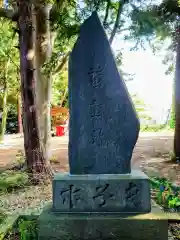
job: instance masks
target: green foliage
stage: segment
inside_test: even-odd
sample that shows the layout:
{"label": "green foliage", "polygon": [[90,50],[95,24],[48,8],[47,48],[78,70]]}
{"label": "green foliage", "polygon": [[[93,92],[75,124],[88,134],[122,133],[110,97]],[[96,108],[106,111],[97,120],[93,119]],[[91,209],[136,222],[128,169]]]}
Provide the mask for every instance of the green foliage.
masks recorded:
{"label": "green foliage", "polygon": [[[169,125],[171,129],[175,129],[175,100],[174,95],[173,93],[172,103],[170,113]],[[174,86],[174,83],[173,84]]]}
{"label": "green foliage", "polygon": [[180,187],[176,187],[170,182],[165,178],[152,178],[151,181],[151,186],[153,187],[151,188],[156,190],[156,199],[157,203],[163,206],[164,208],[173,209],[177,211],[179,211],[180,209]]}
{"label": "green foliage", "polygon": [[[106,12],[107,1],[99,0],[100,1],[95,0],[85,1],[81,4],[75,2],[70,0],[69,2],[65,1],[63,7],[59,10],[58,14],[53,15],[51,19],[51,24],[52,30],[56,32],[56,36],[53,49],[53,54],[51,58],[50,63],[47,64],[49,69],[52,73],[58,64],[61,63],[64,55],[71,50],[77,38],[80,28],[81,23],[93,12],[91,11],[97,10],[103,23]],[[58,75],[53,76],[52,101],[53,105],[61,104],[63,98],[67,99],[68,95],[66,95],[67,83],[67,67],[62,69]],[[111,2],[110,7],[106,21],[106,25],[105,27],[108,35],[110,35],[117,15],[118,6],[118,2],[114,1],[115,2]],[[122,14],[118,27],[117,32],[125,27],[126,21],[124,20]],[[120,51],[116,58],[119,67],[122,63],[122,52]],[[129,79],[126,73],[123,72],[124,77]],[[67,105],[68,101],[64,101],[66,107]],[[126,15],[127,13],[125,10],[124,12]]]}
{"label": "green foliage", "polygon": [[[57,11],[52,11],[50,19],[52,34],[53,38],[55,38],[53,46],[53,53],[51,58],[49,62],[45,63],[43,67],[43,71],[47,74],[52,73],[54,75],[54,71],[59,64],[61,64],[64,55],[66,55],[72,48],[79,32],[81,23],[93,12],[91,11],[97,10],[103,23],[106,13],[107,1],[101,0],[92,0],[88,1],[84,0],[80,5],[79,1],[70,0],[58,1],[51,0],[49,1],[45,1],[44,4],[49,3],[55,4]],[[1,22],[0,41],[0,55],[1,53],[8,57],[6,58],[11,60],[11,65],[8,74],[8,78],[11,77],[12,79],[11,84],[9,84],[9,88],[13,85],[12,90],[9,91],[9,95],[16,96],[15,90],[20,88],[19,87],[16,74],[19,67],[19,58],[17,49],[13,46],[18,45],[18,40],[12,29],[14,26],[7,21]],[[53,104],[57,105],[61,100],[64,96],[67,86],[67,68],[60,71],[59,76],[53,76],[52,105]],[[109,7],[108,15],[106,21],[106,29],[108,34],[110,35],[113,28],[114,24],[117,14],[119,4],[118,1],[112,1]],[[125,26],[126,22],[122,13],[117,30],[117,32]],[[122,11],[127,15],[128,14],[126,11]],[[119,64],[121,61],[118,57]],[[65,101],[66,106],[68,101]],[[5,68],[2,66],[2,70]],[[7,82],[10,82],[9,78]],[[67,97],[65,94],[65,100]]]}
{"label": "green foliage", "polygon": [[132,99],[137,113],[139,118],[141,119],[150,120],[152,119],[147,112],[147,107],[149,106],[145,104],[142,99],[139,98],[137,94],[133,94],[135,95],[132,95]]}
{"label": "green foliage", "polygon": [[[16,95],[19,91],[19,83],[18,74],[17,76],[19,69],[19,58],[18,49],[17,51],[16,47],[18,44],[18,39],[14,34],[13,29],[13,24],[10,23],[6,21],[1,21],[0,24],[0,87],[3,86],[5,80],[7,82],[8,86],[8,90],[9,94]],[[8,67],[7,65],[8,61],[9,63]]]}
{"label": "green foliage", "polygon": [[180,9],[177,4],[177,0],[164,0],[159,4],[148,4],[145,6],[138,8],[134,6],[132,13],[131,11],[131,16],[132,24],[131,29],[133,33],[133,35],[137,37],[142,36],[151,36],[154,34],[162,39],[164,39],[169,36],[174,32],[174,24],[177,20],[177,16],[178,16],[180,11],[178,10]]}
{"label": "green foliage", "polygon": [[[128,38],[136,40],[138,46],[143,45],[146,40],[154,52],[160,50],[159,47],[162,48],[164,47],[165,40],[169,39],[170,41],[168,48],[166,50],[165,58],[163,63],[167,65],[167,69],[166,74],[171,74],[174,70],[175,58],[175,54],[177,43],[177,29],[179,25],[180,8],[177,0],[162,0],[161,2],[155,3],[147,1],[147,4],[141,4],[140,7],[133,6],[133,9],[130,14],[131,23],[130,30],[130,34]],[[153,44],[153,40],[157,39]],[[159,46],[161,42],[161,47]]]}
{"label": "green foliage", "polygon": [[15,160],[13,164],[16,166],[21,165],[25,163],[24,154],[22,150],[19,150],[17,154],[16,153],[16,157]]}
{"label": "green foliage", "polygon": [[[38,238],[38,224],[37,217],[32,217],[26,216],[28,217],[23,216],[25,217],[21,217],[15,222],[13,222],[10,228],[9,230],[8,228],[8,232],[0,234],[0,239],[3,240],[12,240],[16,239],[23,240],[37,240]],[[2,223],[4,222],[3,220]]]}
{"label": "green foliage", "polygon": [[7,171],[0,174],[0,194],[7,192],[8,192],[12,191],[16,189],[23,188],[29,184],[29,181],[28,174],[24,172],[16,171]]}
{"label": "green foliage", "polygon": [[37,230],[37,221],[31,220],[32,221],[28,220],[25,220],[21,219],[18,223],[18,228],[20,235],[20,240],[34,240],[38,239]]}
{"label": "green foliage", "polygon": [[54,105],[58,105],[60,104],[66,90],[68,86],[68,74],[67,67],[66,67],[60,72],[62,73],[60,73],[55,76],[54,76],[53,80],[52,89],[52,104]]}
{"label": "green foliage", "polygon": [[144,132],[158,132],[164,130],[168,130],[168,126],[163,124],[156,124],[152,125],[142,125],[141,127],[141,131]]}
{"label": "green foliage", "polygon": [[59,161],[56,156],[52,156],[50,160],[50,163],[54,164],[53,163],[55,164],[60,162]]}
{"label": "green foliage", "polygon": [[0,208],[0,224],[3,222],[7,215],[4,211],[4,210]]}
{"label": "green foliage", "polygon": [[170,117],[169,124],[169,125],[171,129],[175,129],[175,117],[174,104],[172,104]]}
{"label": "green foliage", "polygon": [[18,57],[19,59],[17,48],[16,50],[15,45],[17,45],[17,38],[14,34],[12,29],[14,25],[5,20],[6,21],[0,22],[0,105],[3,109],[2,119],[0,131],[0,139],[3,140],[6,129],[7,114],[9,110],[10,104],[9,99],[13,100],[17,99],[17,97],[19,93],[19,88],[20,90],[18,75],[19,67],[19,63]]}

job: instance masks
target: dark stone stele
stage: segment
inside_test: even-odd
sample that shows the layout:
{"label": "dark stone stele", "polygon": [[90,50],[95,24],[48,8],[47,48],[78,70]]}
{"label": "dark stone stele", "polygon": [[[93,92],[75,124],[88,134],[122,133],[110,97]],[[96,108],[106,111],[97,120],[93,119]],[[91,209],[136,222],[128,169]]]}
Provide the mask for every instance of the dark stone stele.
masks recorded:
{"label": "dark stone stele", "polygon": [[69,105],[70,109],[69,136],[69,162],[71,174],[125,174],[131,172],[131,161],[132,153],[138,137],[140,125],[133,105],[124,82],[120,77],[107,37],[96,12],[94,12],[84,23],[81,28],[79,37],[70,56],[69,65]]}

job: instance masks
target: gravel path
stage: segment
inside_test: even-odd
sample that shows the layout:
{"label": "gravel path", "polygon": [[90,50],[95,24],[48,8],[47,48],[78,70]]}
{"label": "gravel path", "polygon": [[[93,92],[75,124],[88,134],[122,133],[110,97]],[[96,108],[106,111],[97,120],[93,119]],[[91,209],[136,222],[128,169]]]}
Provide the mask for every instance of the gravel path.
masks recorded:
{"label": "gravel path", "polygon": [[45,185],[47,186],[41,185],[43,186],[32,186],[22,190],[17,191],[17,192],[5,194],[1,196],[0,203],[0,209],[1,207],[4,211],[5,209],[6,214],[10,214],[18,212],[22,210],[23,209],[31,209],[35,211],[37,210],[41,210],[46,203],[52,200],[52,186],[50,185]]}

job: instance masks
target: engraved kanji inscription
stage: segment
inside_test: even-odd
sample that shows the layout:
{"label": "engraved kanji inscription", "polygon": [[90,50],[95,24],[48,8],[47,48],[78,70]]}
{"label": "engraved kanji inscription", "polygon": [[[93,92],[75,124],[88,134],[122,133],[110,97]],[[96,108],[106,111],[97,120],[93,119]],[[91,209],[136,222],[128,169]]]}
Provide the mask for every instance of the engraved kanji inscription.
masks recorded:
{"label": "engraved kanji inscription", "polygon": [[81,188],[77,188],[73,185],[70,185],[69,188],[63,189],[64,190],[60,191],[60,195],[62,199],[62,203],[64,204],[68,204],[69,205],[69,209],[71,209],[76,206],[78,202],[85,202],[85,200],[83,196],[83,192]]}
{"label": "engraved kanji inscription", "polygon": [[94,197],[93,195],[93,200],[95,200],[98,204],[99,207],[102,207],[106,205],[107,204],[107,200],[113,200],[114,198],[114,194],[110,193],[109,194],[108,187],[109,189],[109,184],[107,184],[100,186],[96,187],[96,193]]}
{"label": "engraved kanji inscription", "polygon": [[95,99],[91,102],[90,107],[90,114],[91,118],[95,117],[99,117],[102,116],[102,107],[103,105],[102,104],[98,104],[96,100]]}
{"label": "engraved kanji inscription", "polygon": [[131,205],[129,206],[135,207],[139,205],[140,203],[138,194],[139,196],[140,192],[140,191],[137,185],[137,184],[131,182],[127,185],[129,186],[125,189],[125,197],[127,205]]}
{"label": "engraved kanji inscription", "polygon": [[103,133],[102,128],[98,128],[100,129],[96,129],[92,130],[92,134],[91,135],[92,139],[92,143],[96,143],[102,136],[103,138]]}
{"label": "engraved kanji inscription", "polygon": [[89,70],[88,74],[90,77],[90,83],[93,88],[95,88],[102,87],[102,83],[101,81],[103,74],[103,70],[99,67],[101,66],[97,66],[95,69],[91,68],[90,67],[90,72]]}

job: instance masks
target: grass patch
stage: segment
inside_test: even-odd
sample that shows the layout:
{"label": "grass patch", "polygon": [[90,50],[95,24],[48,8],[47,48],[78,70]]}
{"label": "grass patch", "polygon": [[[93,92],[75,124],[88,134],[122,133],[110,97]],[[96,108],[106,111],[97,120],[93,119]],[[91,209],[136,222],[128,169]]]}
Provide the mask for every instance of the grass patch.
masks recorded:
{"label": "grass patch", "polygon": [[27,173],[18,171],[6,171],[0,174],[0,194],[8,192],[10,192],[16,189],[23,188],[28,185],[29,185],[29,178]]}
{"label": "grass patch", "polygon": [[171,129],[168,125],[160,124],[155,124],[153,125],[142,125],[140,130],[142,131],[140,132],[152,132],[167,131],[171,131],[172,133],[173,129]]}
{"label": "grass patch", "polygon": [[7,216],[3,209],[0,209],[0,225],[2,223]]}

